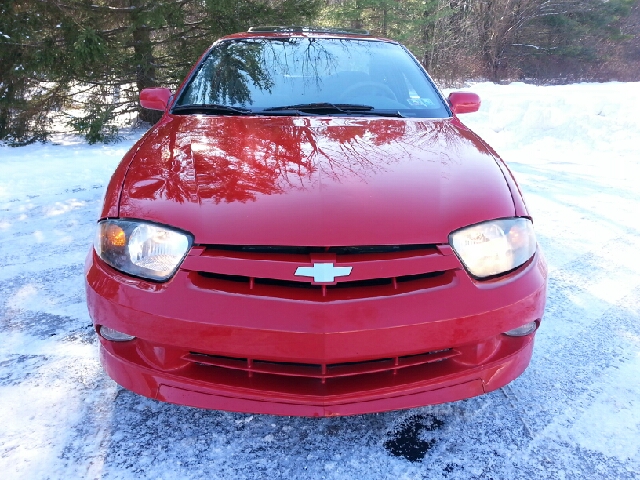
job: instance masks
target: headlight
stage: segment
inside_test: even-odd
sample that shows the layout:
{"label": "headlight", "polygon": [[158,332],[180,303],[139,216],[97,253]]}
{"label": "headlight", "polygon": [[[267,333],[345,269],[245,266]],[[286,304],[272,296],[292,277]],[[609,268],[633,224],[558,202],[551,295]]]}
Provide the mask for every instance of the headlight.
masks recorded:
{"label": "headlight", "polygon": [[461,229],[451,233],[449,237],[450,244],[470,274],[477,278],[485,278],[513,270],[523,264],[532,257],[536,250],[536,241],[532,223],[528,218],[512,218],[489,221]]}
{"label": "headlight", "polygon": [[136,276],[159,281],[165,281],[172,277],[183,260],[192,243],[192,237],[185,233],[162,226],[131,220],[110,220],[99,221],[94,247],[98,256],[108,264],[118,270]]}

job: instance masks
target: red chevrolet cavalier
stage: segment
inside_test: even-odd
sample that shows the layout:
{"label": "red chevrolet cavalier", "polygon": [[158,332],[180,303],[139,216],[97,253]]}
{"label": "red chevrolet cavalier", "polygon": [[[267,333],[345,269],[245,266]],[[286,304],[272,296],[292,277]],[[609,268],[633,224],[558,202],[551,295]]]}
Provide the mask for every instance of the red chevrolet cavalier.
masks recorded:
{"label": "red chevrolet cavalier", "polygon": [[327,416],[386,411],[464,399],[498,389],[520,375],[528,365],[545,304],[546,268],[523,197],[506,165],[487,144],[459,121],[457,114],[478,110],[481,101],[471,93],[453,93],[446,100],[414,57],[399,43],[357,32],[285,28],[258,28],[218,40],[203,56],[175,94],[163,88],[142,91],[142,106],[164,111],[162,118],[123,158],[108,187],[93,247],[86,261],[87,304],[99,336],[102,364],[114,381],[139,394],[164,401],[204,408],[285,415]]}

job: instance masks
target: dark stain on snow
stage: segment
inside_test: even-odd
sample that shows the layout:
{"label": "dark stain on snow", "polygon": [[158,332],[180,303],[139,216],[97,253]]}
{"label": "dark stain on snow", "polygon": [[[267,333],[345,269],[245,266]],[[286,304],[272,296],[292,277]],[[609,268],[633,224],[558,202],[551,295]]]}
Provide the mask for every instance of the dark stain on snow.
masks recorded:
{"label": "dark stain on snow", "polygon": [[436,444],[436,439],[424,440],[420,438],[423,431],[432,431],[440,429],[444,425],[443,421],[431,415],[417,415],[404,421],[394,433],[384,444],[385,449],[394,456],[403,457],[412,462],[417,462],[423,459],[428,451]]}

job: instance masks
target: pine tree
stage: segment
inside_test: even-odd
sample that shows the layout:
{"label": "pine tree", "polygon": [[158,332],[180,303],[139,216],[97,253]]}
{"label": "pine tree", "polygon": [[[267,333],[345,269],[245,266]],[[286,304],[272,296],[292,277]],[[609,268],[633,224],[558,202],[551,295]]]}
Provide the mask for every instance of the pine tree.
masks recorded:
{"label": "pine tree", "polygon": [[243,30],[255,24],[279,24],[306,23],[315,16],[320,7],[320,0],[25,0],[17,1],[1,0],[0,31],[0,138],[16,145],[45,139],[50,129],[47,123],[50,112],[59,110],[75,130],[84,134],[89,142],[109,141],[117,138],[116,116],[124,113],[137,112],[143,121],[155,121],[154,113],[140,108],[137,102],[140,90],[153,86],[176,87],[202,52],[221,35]]}
{"label": "pine tree", "polygon": [[[433,76],[447,84],[468,78],[482,76],[496,81],[521,75],[539,77],[572,73],[574,79],[598,75],[596,65],[622,63],[628,54],[615,46],[624,42],[633,49],[633,30],[627,25],[624,33],[620,26],[633,7],[637,13],[640,0],[158,0],[0,0],[0,139],[15,146],[45,139],[52,132],[51,118],[63,119],[90,142],[117,140],[119,114],[136,115],[140,120],[152,122],[158,118],[158,113],[141,109],[137,102],[140,90],[154,86],[176,88],[203,51],[220,36],[256,25],[314,24],[322,7],[321,24],[368,29],[374,34],[396,39],[406,44]],[[630,67],[625,70],[628,78],[640,78],[640,72]]]}

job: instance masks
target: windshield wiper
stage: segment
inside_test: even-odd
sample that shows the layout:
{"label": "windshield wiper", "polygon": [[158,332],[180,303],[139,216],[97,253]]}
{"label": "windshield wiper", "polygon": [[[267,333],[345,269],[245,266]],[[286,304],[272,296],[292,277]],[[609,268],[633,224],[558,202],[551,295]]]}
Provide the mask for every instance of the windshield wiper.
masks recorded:
{"label": "windshield wiper", "polygon": [[234,107],[218,104],[190,104],[186,105],[180,105],[173,108],[171,113],[178,114],[199,114],[197,113],[213,115],[219,114],[226,115],[250,115],[254,113],[251,109],[239,107]]}
{"label": "windshield wiper", "polygon": [[347,115],[358,115],[392,117],[398,117],[402,118],[404,117],[398,110],[378,109],[372,106],[357,104],[312,103],[308,104],[300,104],[267,108],[256,112],[256,114],[285,114],[298,115],[301,113],[306,113],[322,115],[340,114]]}
{"label": "windshield wiper", "polygon": [[272,107],[261,110],[255,111],[248,108],[238,107],[234,107],[218,104],[198,104],[180,105],[173,108],[171,113],[176,114],[196,114],[219,115],[291,115],[296,116],[305,114],[318,115],[329,115],[333,114],[350,115],[358,115],[392,117],[404,117],[398,110],[376,109],[370,105],[352,104],[311,103],[309,104],[300,104],[284,106]]}
{"label": "windshield wiper", "polygon": [[320,103],[298,104],[293,105],[273,107],[264,109],[260,112],[298,111],[303,112],[309,112],[322,114],[324,113],[328,114],[335,113],[347,113],[367,111],[373,110],[375,108],[369,105],[351,104],[338,104],[324,102]]}

